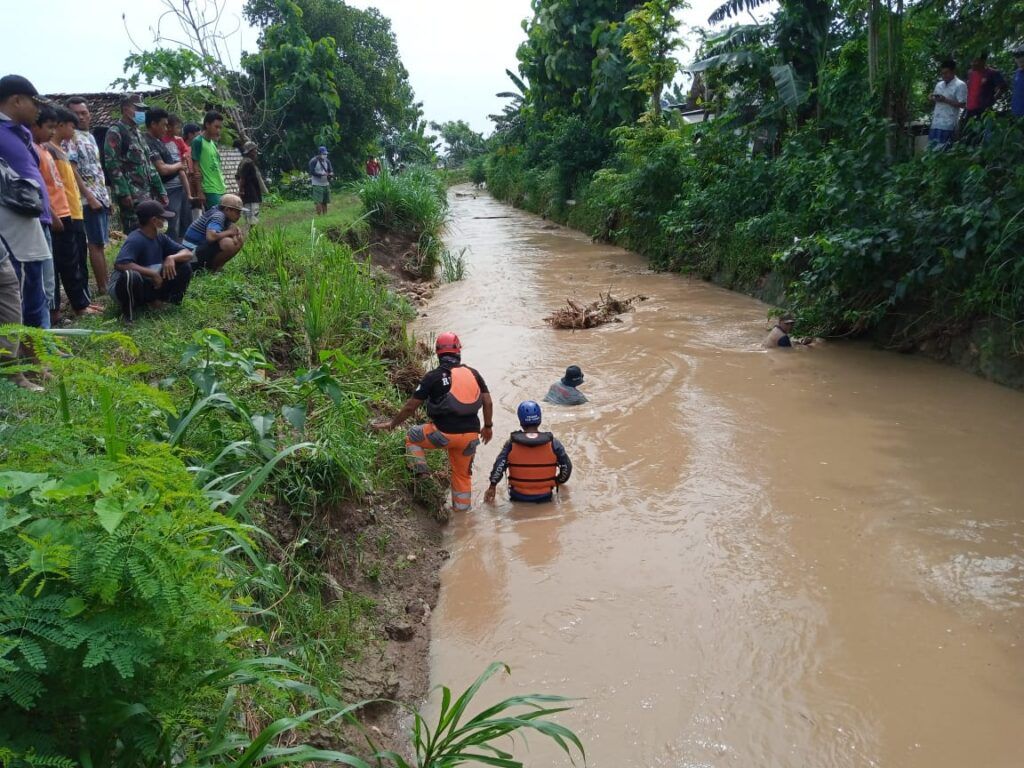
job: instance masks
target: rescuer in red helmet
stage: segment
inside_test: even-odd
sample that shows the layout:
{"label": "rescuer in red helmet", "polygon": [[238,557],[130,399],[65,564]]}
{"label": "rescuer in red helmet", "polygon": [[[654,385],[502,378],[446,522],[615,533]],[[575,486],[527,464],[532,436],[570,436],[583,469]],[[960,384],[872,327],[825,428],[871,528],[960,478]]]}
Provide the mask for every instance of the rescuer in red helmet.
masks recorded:
{"label": "rescuer in red helmet", "polygon": [[[472,497],[471,474],[473,459],[481,439],[486,443],[492,439],[493,403],[486,384],[477,371],[461,363],[461,342],[456,334],[447,331],[437,337],[435,348],[439,362],[438,367],[426,374],[413,394],[398,413],[389,421],[372,424],[376,430],[391,430],[405,422],[424,403],[431,423],[416,425],[408,430],[406,438],[406,459],[414,474],[424,474],[429,470],[424,451],[442,449],[447,451],[451,469],[452,511],[468,511],[471,507]],[[481,425],[478,414],[482,406],[485,422]]]}

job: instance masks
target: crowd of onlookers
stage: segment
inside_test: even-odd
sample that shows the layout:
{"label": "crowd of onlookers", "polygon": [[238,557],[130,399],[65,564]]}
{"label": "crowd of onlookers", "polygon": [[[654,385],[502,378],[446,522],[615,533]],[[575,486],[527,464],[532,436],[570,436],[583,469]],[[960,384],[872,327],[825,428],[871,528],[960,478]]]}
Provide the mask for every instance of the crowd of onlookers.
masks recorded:
{"label": "crowd of onlookers", "polygon": [[1024,45],[1012,51],[1016,67],[1012,77],[1008,79],[1000,71],[988,66],[988,52],[981,53],[973,59],[965,82],[956,75],[957,61],[950,59],[942,62],[940,66],[940,78],[930,96],[934,106],[929,133],[929,146],[934,149],[944,149],[949,147],[961,136],[973,130],[972,124],[994,109],[998,101],[1006,94],[1010,93],[1010,113],[1015,118],[1024,118]]}
{"label": "crowd of onlookers", "polygon": [[[134,93],[122,96],[119,118],[107,131],[101,147],[93,136],[88,100],[75,96],[58,105],[43,98],[27,78],[10,74],[0,79],[0,324],[18,324],[47,329],[61,321],[61,285],[75,316],[103,311],[93,300],[89,278],[90,267],[98,294],[109,293],[129,321],[140,307],[182,302],[194,269],[219,270],[242,249],[246,237],[238,223],[243,214],[251,225],[257,222],[266,186],[257,163],[258,149],[253,142],[245,142],[236,177],[240,194],[228,194],[218,146],[224,117],[216,111],[206,112],[201,125],[188,123],[160,108],[146,106]],[[0,366],[18,356],[34,358],[32,345],[0,336]],[[106,254],[115,207],[124,240],[109,275]],[[11,377],[21,386],[34,389],[39,386],[18,373]]]}

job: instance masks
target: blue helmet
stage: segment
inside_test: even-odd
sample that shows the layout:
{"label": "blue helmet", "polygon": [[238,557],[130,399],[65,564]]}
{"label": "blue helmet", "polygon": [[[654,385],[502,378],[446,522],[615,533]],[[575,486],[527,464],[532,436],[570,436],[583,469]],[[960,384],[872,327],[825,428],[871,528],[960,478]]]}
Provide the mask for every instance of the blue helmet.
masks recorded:
{"label": "blue helmet", "polygon": [[542,420],[542,413],[540,405],[536,401],[529,400],[523,402],[518,406],[517,413],[519,421],[522,426],[534,426],[540,424]]}

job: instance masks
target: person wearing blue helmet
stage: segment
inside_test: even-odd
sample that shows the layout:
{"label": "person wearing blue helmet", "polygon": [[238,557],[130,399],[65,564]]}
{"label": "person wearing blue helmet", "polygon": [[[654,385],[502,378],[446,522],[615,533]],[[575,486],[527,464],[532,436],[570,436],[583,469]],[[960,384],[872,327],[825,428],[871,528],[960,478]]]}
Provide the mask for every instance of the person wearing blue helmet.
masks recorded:
{"label": "person wearing blue helmet", "polygon": [[541,432],[542,412],[540,405],[534,401],[524,401],[518,406],[517,415],[522,429],[512,433],[494,463],[490,476],[490,485],[484,496],[486,502],[494,501],[497,487],[507,470],[509,484],[510,498],[514,501],[541,503],[551,501],[555,489],[568,481],[574,467],[562,444],[549,432]]}
{"label": "person wearing blue helmet", "polygon": [[544,398],[546,402],[559,405],[578,405],[588,402],[586,396],[577,389],[584,382],[584,376],[580,366],[572,365],[566,369],[565,374],[560,380],[551,385],[548,392]]}

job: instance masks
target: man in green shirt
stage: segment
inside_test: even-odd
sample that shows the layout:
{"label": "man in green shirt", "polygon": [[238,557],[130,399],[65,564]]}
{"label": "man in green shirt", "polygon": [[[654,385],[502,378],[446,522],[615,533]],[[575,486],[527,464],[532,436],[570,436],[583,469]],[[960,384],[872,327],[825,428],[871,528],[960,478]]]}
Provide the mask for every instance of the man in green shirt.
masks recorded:
{"label": "man in green shirt", "polygon": [[226,187],[221,168],[221,159],[216,143],[220,138],[223,122],[223,116],[214,110],[206,113],[203,124],[203,131],[192,140],[191,151],[194,169],[193,185],[204,211],[212,209],[219,205],[221,197],[226,193]]}

